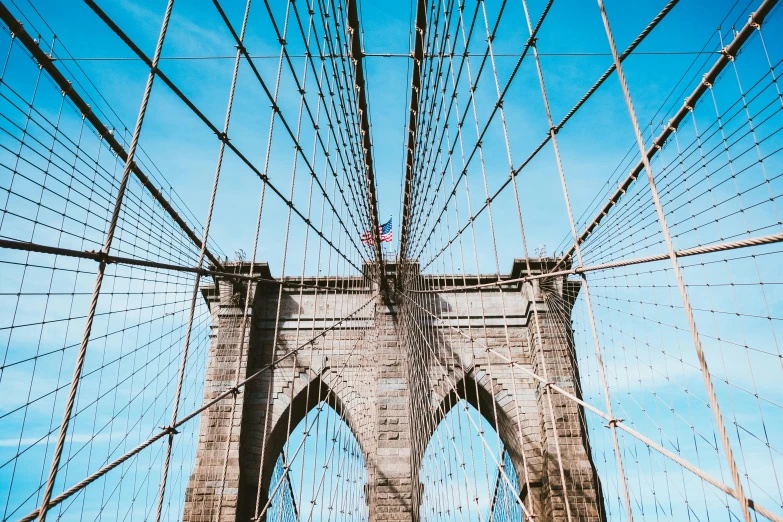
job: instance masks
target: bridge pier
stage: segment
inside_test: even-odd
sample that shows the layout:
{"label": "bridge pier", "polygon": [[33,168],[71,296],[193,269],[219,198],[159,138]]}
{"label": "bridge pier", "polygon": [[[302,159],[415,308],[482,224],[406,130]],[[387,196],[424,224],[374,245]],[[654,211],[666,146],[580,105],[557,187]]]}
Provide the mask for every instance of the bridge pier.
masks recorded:
{"label": "bridge pier", "polygon": [[[591,458],[582,410],[555,393],[549,397],[539,382],[454,332],[476,330],[483,336],[475,341],[509,356],[515,363],[543,376],[545,364],[549,379],[578,396],[579,375],[567,315],[579,289],[578,284],[559,279],[482,290],[458,288],[485,282],[487,276],[442,277],[442,281],[428,281],[454,290],[441,293],[438,301],[415,304],[428,312],[413,313],[413,304],[402,297],[379,299],[375,285],[366,277],[320,279],[305,278],[305,288],[261,282],[251,288],[247,325],[241,324],[248,284],[221,279],[201,290],[211,310],[213,330],[205,387],[205,401],[233,386],[237,375],[241,380],[270,364],[273,359],[291,353],[235,394],[203,413],[195,466],[186,490],[185,522],[249,521],[267,505],[271,473],[291,430],[323,400],[338,413],[356,438],[367,465],[366,499],[368,519],[373,522],[419,520],[420,505],[428,493],[420,483],[419,470],[427,447],[420,433],[433,432],[442,418],[463,399],[477,409],[498,432],[519,477],[520,498],[535,511],[537,521],[566,521],[565,496],[574,520],[601,521],[603,511],[600,485]],[[272,280],[266,264],[255,264],[254,275]],[[524,262],[517,259],[509,277],[519,277]],[[531,260],[535,271],[546,270],[546,260]],[[240,273],[249,274],[248,262],[230,267]],[[329,332],[308,345],[307,340],[328,327]],[[397,285],[393,264],[389,267],[390,285]],[[415,278],[432,279],[436,276],[415,274]]]}
{"label": "bridge pier", "polygon": [[375,480],[370,489],[369,509],[369,521],[374,522],[410,521],[414,519],[413,496],[414,474],[412,468],[410,397],[407,372],[406,355],[401,346],[398,334],[399,325],[395,305],[382,303],[377,306],[375,321],[377,336],[375,349],[378,362],[376,387],[377,445],[374,458]]}

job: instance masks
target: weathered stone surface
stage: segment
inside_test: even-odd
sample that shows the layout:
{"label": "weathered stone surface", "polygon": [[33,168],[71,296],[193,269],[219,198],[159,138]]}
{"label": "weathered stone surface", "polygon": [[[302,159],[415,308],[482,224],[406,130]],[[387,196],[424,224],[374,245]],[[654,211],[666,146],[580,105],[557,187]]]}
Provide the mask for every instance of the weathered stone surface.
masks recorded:
{"label": "weathered stone surface", "polygon": [[[415,433],[431,432],[460,398],[473,405],[497,430],[510,455],[522,486],[521,499],[535,511],[537,521],[564,521],[566,495],[573,520],[599,520],[602,512],[600,485],[591,459],[582,410],[558,394],[547,395],[546,386],[488,351],[487,347],[578,395],[578,371],[570,337],[570,325],[550,309],[553,297],[568,306],[580,288],[562,280],[528,286],[518,285],[442,293],[415,306],[372,299],[376,288],[365,278],[340,278],[327,281],[311,279],[304,282],[323,285],[318,291],[266,283],[251,288],[247,325],[242,324],[247,286],[222,280],[202,290],[212,313],[213,332],[205,385],[205,402],[294,349],[299,350],[261,374],[232,397],[203,413],[195,466],[187,488],[184,517],[187,522],[248,521],[254,514],[259,481],[263,507],[272,470],[289,431],[323,399],[343,417],[358,441],[368,466],[367,500],[370,521],[417,521],[421,491],[418,470],[427,445],[413,437]],[[472,285],[486,280],[474,276],[442,277],[418,276],[419,280],[430,278],[424,287]],[[271,279],[267,266],[256,264],[254,274]],[[518,277],[525,263],[517,259],[510,275]],[[476,335],[473,344],[454,329]],[[308,340],[326,328],[330,331],[309,344]],[[541,270],[541,260],[532,260],[534,270]],[[248,273],[248,263],[233,268]]]}

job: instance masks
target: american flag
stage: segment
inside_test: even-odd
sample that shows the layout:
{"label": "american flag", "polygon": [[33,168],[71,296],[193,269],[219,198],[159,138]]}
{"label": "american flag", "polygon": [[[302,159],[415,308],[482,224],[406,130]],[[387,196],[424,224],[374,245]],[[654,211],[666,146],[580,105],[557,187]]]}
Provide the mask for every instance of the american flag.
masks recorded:
{"label": "american flag", "polygon": [[[379,226],[379,233],[381,242],[392,242],[392,218],[390,217],[388,221],[384,224]],[[372,231],[368,231],[361,235],[363,236],[361,238],[362,243],[370,245],[374,244],[374,240]]]}

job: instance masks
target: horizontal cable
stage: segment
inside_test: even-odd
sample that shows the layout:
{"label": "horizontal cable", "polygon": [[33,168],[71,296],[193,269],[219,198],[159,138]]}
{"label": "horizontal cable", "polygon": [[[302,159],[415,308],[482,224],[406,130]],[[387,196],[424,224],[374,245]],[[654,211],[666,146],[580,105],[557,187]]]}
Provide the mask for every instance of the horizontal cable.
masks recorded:
{"label": "horizontal cable", "polygon": [[[602,264],[578,267],[569,269],[516,278],[504,279],[492,282],[466,286],[441,288],[436,290],[408,290],[413,293],[446,293],[473,290],[483,288],[492,288],[510,284],[527,282],[533,280],[584,273],[658,261],[669,259],[669,254],[656,255],[617,261]],[[783,242],[783,232],[759,237],[696,247],[673,252],[676,257],[685,257],[749,247]]]}
{"label": "horizontal cable", "polygon": [[[74,89],[72,85],[55,66],[53,60],[46,54],[41,49],[25,30],[20,22],[16,20],[4,4],[0,3],[0,18],[9,28],[14,38],[17,38],[32,55],[40,66],[47,72],[61,90],[74,104],[80,112],[107,143],[120,159],[127,161],[127,153],[108,128],[101,122],[92,109]],[[142,184],[169,215],[180,227],[198,248],[202,247],[201,240],[180,216],[157,188],[152,183],[134,161],[131,166],[131,170]],[[206,248],[205,254],[215,266],[221,267],[221,262]]]}
{"label": "horizontal cable", "polygon": [[316,289],[325,288],[325,286],[304,284],[283,279],[267,278],[259,276],[251,276],[230,272],[200,268],[191,266],[184,266],[132,258],[109,255],[99,251],[90,250],[84,251],[51,246],[28,242],[0,239],[0,247],[9,249],[87,259],[108,264],[119,264],[135,266],[139,266],[191,273],[216,277],[223,277],[230,280],[238,280],[280,284],[287,286]]}
{"label": "horizontal cable", "polygon": [[[646,161],[650,161],[662,147],[684,119],[693,109],[704,94],[708,92],[710,87],[726,66],[734,60],[741,48],[754,32],[760,28],[764,21],[766,16],[776,4],[778,0],[765,0],[756,11],[751,14],[748,21],[739,32],[735,33],[733,41],[721,50],[719,58],[680,108],[664,129],[652,143],[646,153]],[[634,167],[624,181],[622,182],[578,238],[578,243],[582,244],[635,181],[644,168],[645,161],[643,157]],[[572,246],[562,257],[560,262],[571,255],[576,249]]]}
{"label": "horizontal cable", "polygon": [[[155,73],[188,108],[236,155],[238,159],[254,173],[311,229],[349,264],[357,270],[362,270],[352,260],[319,230],[315,226],[274,184],[266,173],[260,171],[256,165],[230,141],[229,136],[218,129],[207,117],[173,82],[162,70],[156,68]],[[296,145],[297,153],[305,163],[319,186],[324,197],[354,246],[357,251],[362,251],[356,244],[342,219],[338,214],[332,202],[317,176],[308,158],[304,156],[303,150],[296,139],[293,131],[280,112],[280,107],[274,102],[274,98],[265,83],[261,81],[262,89],[273,104],[272,109],[277,113],[288,133]],[[151,66],[151,60],[93,0],[84,0],[89,6],[124,43],[134,51],[142,61]],[[260,74],[250,60],[247,60],[257,77],[261,80]],[[245,48],[241,47],[244,56],[247,57]]]}
{"label": "horizontal cable", "polygon": [[[536,373],[476,339],[457,327],[451,326],[447,321],[440,318],[420,305],[404,293],[399,293],[428,315],[436,322],[449,329],[453,330],[473,344],[485,351],[492,354],[536,380],[544,386],[557,392],[564,397],[588,410],[627,433],[649,447],[654,449],[665,456],[725,493],[738,500],[738,496],[734,490],[679,456],[666,449],[657,443],[625,424],[623,419],[613,418],[606,413],[569,392],[558,386],[553,381],[548,381]],[[764,507],[756,503],[751,498],[746,498],[749,507],[763,516],[776,522],[783,522],[783,518],[775,514]]]}
{"label": "horizontal cable", "polygon": [[[224,399],[237,393],[248,384],[270,369],[274,369],[276,365],[301,351],[329,332],[356,315],[377,299],[377,295],[373,295],[369,300],[350,314],[344,317],[302,344],[264,366],[234,386],[226,390],[197,409],[181,418],[170,426],[163,429],[130,451],[103,467],[51,500],[48,505],[48,509],[52,508],[86,487],[104,475],[164,437],[172,433],[177,433],[176,429],[215,405]],[[19,522],[30,522],[38,516],[39,508],[19,520]]]}
{"label": "horizontal cable", "polygon": [[[83,61],[143,61],[138,57],[55,57],[51,61],[72,61],[76,62]],[[161,57],[159,61],[187,61],[235,59],[235,55],[204,55],[202,56],[177,56]],[[610,57],[612,53],[604,52],[551,52],[545,53],[539,52],[538,56],[549,57]],[[635,52],[633,56],[689,55],[718,54],[714,51],[647,51],[647,52]],[[379,52],[371,53],[363,52],[361,57],[382,58],[412,58],[411,54],[403,53]],[[351,57],[346,54],[324,54],[312,56],[315,58],[324,59],[338,58],[345,59]],[[456,57],[456,53],[425,53],[424,58]],[[267,59],[279,59],[278,55],[250,55],[248,57],[254,60]],[[518,58],[520,53],[494,53],[495,58]],[[288,54],[290,58],[299,59],[310,58],[310,56],[302,54]],[[483,55],[483,53],[467,53],[460,53],[460,55],[472,56]]]}

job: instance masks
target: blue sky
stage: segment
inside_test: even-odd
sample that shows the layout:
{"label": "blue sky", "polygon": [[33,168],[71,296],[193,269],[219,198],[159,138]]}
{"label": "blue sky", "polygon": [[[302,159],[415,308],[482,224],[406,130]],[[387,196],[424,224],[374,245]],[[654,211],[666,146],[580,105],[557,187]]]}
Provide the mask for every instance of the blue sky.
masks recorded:
{"label": "blue sky", "polygon": [[[648,123],[696,56],[642,54],[655,51],[699,51],[710,41],[709,50],[716,49],[715,29],[732,6],[732,2],[712,3],[707,10],[698,2],[681,2],[625,64],[640,121]],[[160,81],[155,88],[141,143],[162,173],[202,222],[219,144]],[[561,148],[575,214],[581,215],[633,143],[628,117],[616,81],[613,77],[560,133]],[[392,216],[399,232],[404,139],[406,130],[409,62],[406,58],[366,58],[380,217]],[[239,248],[250,251],[260,182],[228,154],[217,202],[212,235],[228,254]],[[547,148],[519,180],[530,245],[548,244],[551,252],[568,231],[559,183],[551,174],[552,156]],[[131,52],[80,2],[35,2],[70,55],[83,58],[132,57]],[[233,56],[232,39],[210,2],[199,0],[176,5],[163,56]],[[588,1],[556,1],[538,37],[541,53],[608,53],[597,7]],[[233,59],[163,62],[162,68],[213,122],[222,124]],[[542,56],[553,117],[558,121],[611,63],[610,55],[595,56]],[[507,105],[507,119],[516,161],[521,161],[547,133],[532,59],[525,61]],[[80,65],[126,125],[133,125],[146,75],[142,63],[131,61],[80,61]],[[255,162],[263,163],[268,107],[247,67],[241,68],[231,134],[235,144]],[[361,6],[365,50],[369,53],[409,53],[410,5],[369,1]],[[152,53],[165,2],[109,2],[102,6],[147,53]],[[663,2],[632,3],[611,1],[606,4],[620,50],[624,48],[662,7]],[[280,49],[271,37],[262,4],[252,9],[246,46],[252,54],[275,56]],[[518,53],[527,38],[524,24],[514,23],[522,13],[516,4],[508,6],[502,40],[497,43],[495,53]],[[508,175],[503,152],[495,163],[488,159],[490,191]],[[501,251],[501,271],[508,271],[511,257],[522,255],[517,241]],[[262,242],[259,258],[270,262],[275,273],[279,270],[278,254]],[[502,82],[515,62],[515,57],[497,57],[498,72]],[[271,201],[267,231],[276,242],[276,220],[282,216]],[[270,83],[274,81],[276,58],[258,61]],[[243,6],[233,2],[225,8],[238,27]],[[513,211],[510,202],[500,199],[496,213]],[[544,3],[530,2],[531,15],[536,19]],[[742,2],[728,19],[744,19]],[[506,233],[504,220],[496,219],[497,235]],[[274,172],[282,181],[290,174]],[[507,233],[518,235],[510,222]]]}
{"label": "blue sky", "polygon": [[[724,463],[714,450],[714,435],[688,331],[668,265],[658,264],[600,273],[590,279],[598,331],[617,410],[626,413],[641,431],[660,434],[660,442],[730,483]],[[682,263],[722,405],[736,424],[730,439],[741,450],[742,470],[756,471],[751,489],[771,506],[782,503],[775,471],[781,463],[780,444],[780,325],[783,303],[776,285],[780,261],[773,247],[761,247],[754,258],[720,253]],[[680,131],[682,154],[671,141],[654,164],[677,249],[781,231],[776,201],[781,191],[780,135],[781,117],[758,38],[736,62],[746,92],[761,77],[765,82],[749,106],[768,120],[756,121],[766,157],[764,173],[754,157],[753,141],[747,134],[732,145],[732,166],[727,165],[712,103],[721,113],[738,100],[737,84],[730,68],[716,84],[714,94],[694,111],[708,153],[701,170],[692,120]],[[743,24],[756,2],[683,0],[623,65],[646,141],[669,118],[717,56],[719,23],[727,39],[733,23]],[[55,54],[81,59],[59,62],[118,136],[135,122],[147,70],[83,2],[15,0],[45,43],[56,33]],[[557,135],[571,201],[580,231],[637,159],[631,126],[617,80],[613,75]],[[160,81],[156,83],[141,138],[144,166],[193,223],[203,223],[220,143]],[[232,38],[209,0],[176,3],[160,67],[213,123],[222,126],[235,50]],[[579,0],[556,0],[540,32],[538,43],[554,120],[558,122],[612,62],[596,3]],[[399,57],[367,57],[366,65],[380,220],[394,219],[396,250],[399,230],[410,73],[409,59]],[[149,295],[170,284],[174,301],[152,305],[152,310],[101,322],[98,329],[107,336],[125,321],[150,324],[129,334],[101,355],[127,357],[143,341],[160,350],[161,357],[122,365],[116,381],[149,366],[158,376],[138,378],[118,398],[127,401],[134,388],[152,383],[169,391],[176,369],[190,282],[168,280]],[[551,147],[547,145],[517,178],[529,249],[545,244],[550,255],[569,246],[570,230]],[[658,223],[650,207],[648,185],[641,179],[583,250],[588,264],[663,252]],[[261,181],[227,151],[217,196],[211,238],[229,258],[239,249],[251,252]],[[523,251],[510,188],[493,204],[494,230],[489,229],[485,214],[477,222],[476,237],[465,233],[465,264],[438,256],[431,272],[507,272]],[[304,226],[293,217],[286,269],[282,270],[287,208],[267,192],[257,260],[269,262],[273,275],[349,271],[335,259],[315,261],[315,242],[302,246]],[[53,289],[46,269],[20,276],[17,266],[4,273],[2,316],[18,308],[15,325],[85,308],[85,293],[45,303],[31,294],[90,288],[93,274],[74,276]],[[548,132],[535,70],[530,56],[523,64],[504,105],[515,166],[536,147]],[[248,67],[241,65],[230,134],[233,143],[257,166],[265,162],[270,106]],[[411,4],[364,1],[360,7],[366,53],[408,54],[410,48]],[[0,410],[7,412],[24,403],[16,389],[52,389],[68,381],[73,353],[44,361],[33,378],[22,364],[0,374]],[[152,53],[166,2],[157,1],[108,1],[100,4],[148,54]],[[656,512],[646,492],[651,484],[661,489],[671,478],[663,464],[632,439],[622,439],[639,511]],[[82,324],[73,319],[69,324],[7,334],[9,361],[78,341]],[[255,2],[245,43],[267,83],[274,84],[279,48],[262,2]],[[629,2],[612,0],[605,2],[619,48],[623,50],[661,9],[664,1]],[[587,401],[602,405],[590,327],[582,292],[573,318]],[[166,395],[156,388],[150,396],[142,395],[132,408],[149,408],[143,429],[129,423],[101,434],[100,444],[124,447],[167,419],[168,405],[152,396]],[[519,2],[507,4],[495,53],[519,54],[528,36]],[[490,194],[507,178],[509,169],[501,131],[494,125],[484,146],[486,179]],[[599,419],[590,419],[594,447],[615,509],[621,511],[610,443]],[[277,125],[268,175],[284,193],[289,189],[293,149]],[[457,195],[462,220],[485,199],[482,174],[474,162],[469,173],[471,196]],[[153,496],[159,470],[159,453],[148,453],[135,467],[148,497]],[[34,67],[20,58],[11,60],[7,76],[22,93],[31,91]],[[132,282],[112,286],[109,310],[144,305],[144,300],[119,295],[140,289]],[[781,18],[778,12],[764,33],[774,64],[781,58]],[[62,394],[31,409],[40,418],[27,429],[41,431],[62,402]],[[299,103],[284,73],[279,103],[288,120],[295,119]],[[182,408],[186,412],[201,402],[201,372],[194,366]],[[488,75],[476,93],[480,121],[497,97]],[[203,361],[207,337],[206,311],[199,301],[195,362]],[[0,455],[14,455],[19,437],[34,442],[15,417],[12,436],[0,441]],[[294,189],[296,203],[305,205],[308,176],[300,164]],[[0,234],[25,240],[28,229],[9,218]],[[501,85],[517,61],[513,55],[496,57]],[[243,2],[223,2],[235,27],[241,22]],[[691,493],[699,483],[683,476],[671,498]],[[50,87],[40,105],[55,115],[58,93]],[[422,261],[428,261],[447,238],[440,237],[423,247]],[[191,428],[178,450],[186,462],[196,438]],[[724,125],[728,135],[748,127],[742,114]],[[63,244],[75,248],[95,248],[98,230],[85,241]],[[160,253],[161,260],[191,259],[193,251],[183,246],[184,254]],[[37,465],[50,444],[49,440],[27,454]],[[189,464],[179,466],[175,487],[184,488]],[[25,300],[15,307],[18,278],[23,277]],[[86,386],[85,397],[104,391],[99,380]],[[275,20],[282,24],[284,3],[272,3]],[[530,1],[532,17],[537,20],[545,2]],[[703,505],[719,506],[721,499],[705,492]],[[158,249],[182,238],[154,237]],[[135,256],[133,236],[117,240]],[[79,129],[78,117],[64,122],[73,136]],[[678,170],[679,160],[694,166],[687,176]],[[54,235],[36,231],[38,242],[54,241]],[[95,408],[86,412],[100,419],[110,410]],[[486,2],[492,21],[500,3]],[[499,239],[496,269],[492,234]],[[291,42],[290,53],[301,53],[301,43]],[[309,262],[303,267],[298,263],[307,248]],[[465,129],[465,141],[469,147],[473,130]],[[139,412],[130,408],[123,413],[130,419]],[[294,58],[299,71],[305,60]]]}

